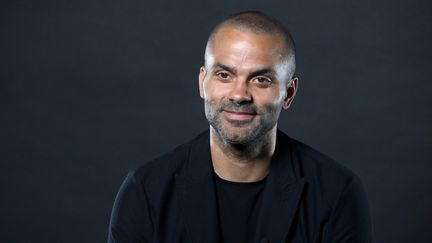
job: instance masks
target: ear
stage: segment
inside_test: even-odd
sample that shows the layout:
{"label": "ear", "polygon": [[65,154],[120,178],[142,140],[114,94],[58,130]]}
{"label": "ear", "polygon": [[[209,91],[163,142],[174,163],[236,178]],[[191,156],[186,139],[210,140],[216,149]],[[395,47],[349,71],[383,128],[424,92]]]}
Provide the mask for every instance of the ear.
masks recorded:
{"label": "ear", "polygon": [[288,84],[286,88],[287,93],[286,93],[287,95],[284,100],[284,102],[282,108],[286,110],[287,109],[289,108],[296,94],[298,86],[298,77],[296,76],[294,76]]}
{"label": "ear", "polygon": [[206,74],[206,71],[204,66],[203,65],[200,69],[199,74],[199,89],[200,97],[203,98],[204,98],[204,86],[203,88],[204,84],[203,85]]}

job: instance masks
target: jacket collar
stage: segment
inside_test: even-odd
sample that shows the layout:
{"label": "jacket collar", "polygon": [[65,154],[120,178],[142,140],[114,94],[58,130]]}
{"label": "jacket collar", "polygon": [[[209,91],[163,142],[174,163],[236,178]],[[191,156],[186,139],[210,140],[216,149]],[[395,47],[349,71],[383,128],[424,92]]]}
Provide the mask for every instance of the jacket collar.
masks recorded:
{"label": "jacket collar", "polygon": [[262,204],[258,220],[256,235],[256,242],[286,242],[290,230],[300,202],[305,183],[304,178],[298,179],[294,172],[292,156],[291,157],[292,150],[291,139],[279,130],[277,136],[277,146],[271,162],[270,170],[263,193]]}
{"label": "jacket collar", "polygon": [[188,242],[198,242],[219,243],[219,225],[217,201],[210,150],[209,130],[196,138],[191,144],[188,157],[185,163],[183,172],[177,179],[181,194],[180,199],[181,208],[186,225],[186,231]]}
{"label": "jacket collar", "polygon": [[[185,219],[188,238],[190,242],[205,242],[214,243],[219,242],[219,225],[217,201],[210,150],[209,131],[207,131],[194,140],[191,145],[188,158],[185,164],[183,173],[176,178],[180,189],[180,203]],[[256,242],[284,242],[288,235],[300,201],[305,182],[304,179],[297,179],[295,175],[292,163],[290,139],[283,132],[278,131],[277,140],[277,147],[271,163],[270,172],[267,178],[265,187],[263,193],[262,204],[259,216],[256,234]]]}

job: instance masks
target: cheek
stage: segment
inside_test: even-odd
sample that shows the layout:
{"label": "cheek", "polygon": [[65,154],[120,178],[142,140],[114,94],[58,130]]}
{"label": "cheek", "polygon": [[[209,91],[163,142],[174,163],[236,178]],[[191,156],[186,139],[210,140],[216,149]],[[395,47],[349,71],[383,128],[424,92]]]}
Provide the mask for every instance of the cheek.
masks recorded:
{"label": "cheek", "polygon": [[208,81],[204,83],[204,94],[206,99],[210,100],[214,100],[219,99],[224,97],[226,93],[226,87],[225,87],[222,85],[216,85],[215,82]]}
{"label": "cheek", "polygon": [[284,103],[287,96],[287,91],[283,88],[279,88],[276,94],[275,95],[274,101],[274,105],[280,106],[282,107]]}
{"label": "cheek", "polygon": [[277,107],[282,105],[284,101],[284,96],[285,98],[284,92],[278,89],[273,89],[275,90],[268,90],[265,92],[260,92],[258,95],[258,92],[255,96],[255,101],[264,105],[267,106]]}

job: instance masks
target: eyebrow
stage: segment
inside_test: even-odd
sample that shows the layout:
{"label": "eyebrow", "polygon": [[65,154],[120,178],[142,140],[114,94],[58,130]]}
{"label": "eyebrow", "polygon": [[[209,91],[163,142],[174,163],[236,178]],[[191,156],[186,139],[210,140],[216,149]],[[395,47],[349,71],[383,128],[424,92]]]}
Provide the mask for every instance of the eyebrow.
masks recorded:
{"label": "eyebrow", "polygon": [[[270,74],[274,76],[276,76],[276,73],[274,69],[270,68],[263,68],[261,69],[254,70],[247,76],[254,76],[266,74]],[[229,71],[230,72],[235,74],[237,73],[237,69],[233,67],[228,66],[224,64],[218,63],[214,64],[215,68],[218,68]]]}

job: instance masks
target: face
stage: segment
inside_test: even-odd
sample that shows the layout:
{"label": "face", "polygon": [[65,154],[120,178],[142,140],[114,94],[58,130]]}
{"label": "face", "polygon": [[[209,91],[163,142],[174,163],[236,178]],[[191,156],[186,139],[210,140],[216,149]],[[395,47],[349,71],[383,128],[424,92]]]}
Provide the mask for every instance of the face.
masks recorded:
{"label": "face", "polygon": [[297,86],[297,78],[291,79],[287,62],[283,61],[284,48],[281,39],[276,36],[253,33],[229,27],[225,27],[220,29],[214,37],[213,42],[206,54],[206,67],[201,67],[199,76],[200,96],[205,100],[205,114],[211,126],[212,132],[216,132],[220,139],[230,144],[246,144],[252,142],[271,131],[275,131],[278,118],[282,109],[287,109],[294,97]]}

